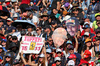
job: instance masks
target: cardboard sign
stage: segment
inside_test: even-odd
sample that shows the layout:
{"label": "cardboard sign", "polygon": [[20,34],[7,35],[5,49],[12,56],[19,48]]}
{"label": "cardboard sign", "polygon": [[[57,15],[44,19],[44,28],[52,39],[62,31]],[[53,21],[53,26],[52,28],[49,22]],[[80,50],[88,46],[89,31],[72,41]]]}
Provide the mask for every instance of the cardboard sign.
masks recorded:
{"label": "cardboard sign", "polygon": [[27,36],[22,36],[22,42],[20,46],[20,51],[19,52],[23,51],[23,53],[30,53],[39,54],[43,46],[44,42],[44,38],[37,37]]}

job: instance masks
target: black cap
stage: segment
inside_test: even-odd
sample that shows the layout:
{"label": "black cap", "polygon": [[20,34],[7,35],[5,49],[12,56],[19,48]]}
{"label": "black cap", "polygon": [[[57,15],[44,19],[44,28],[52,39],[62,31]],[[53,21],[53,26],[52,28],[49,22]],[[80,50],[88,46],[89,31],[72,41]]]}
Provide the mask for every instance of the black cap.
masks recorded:
{"label": "black cap", "polygon": [[17,40],[17,36],[12,36],[12,40]]}

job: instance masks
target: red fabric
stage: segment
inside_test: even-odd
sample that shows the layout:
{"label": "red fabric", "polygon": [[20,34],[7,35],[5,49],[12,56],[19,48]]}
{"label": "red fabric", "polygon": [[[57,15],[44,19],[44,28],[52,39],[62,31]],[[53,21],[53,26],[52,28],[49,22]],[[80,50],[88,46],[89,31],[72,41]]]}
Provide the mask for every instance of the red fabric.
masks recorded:
{"label": "red fabric", "polygon": [[0,59],[0,63],[2,60],[3,59]]}
{"label": "red fabric", "polygon": [[94,66],[94,62],[90,62],[92,63],[89,63],[89,66]]}
{"label": "red fabric", "polygon": [[[90,32],[94,34],[97,34],[92,30],[94,29],[90,28]],[[83,36],[85,32],[84,29],[81,34],[81,36]]]}
{"label": "red fabric", "polygon": [[30,0],[22,0],[21,4],[29,4],[30,2]]}
{"label": "red fabric", "polygon": [[96,36],[93,37],[93,42],[96,41],[95,38]]}
{"label": "red fabric", "polygon": [[84,63],[89,64],[88,62],[83,59],[81,59],[80,62],[81,63],[77,66],[79,66]]}
{"label": "red fabric", "polygon": [[0,10],[4,10],[2,8],[2,5],[0,5]]}
{"label": "red fabric", "polygon": [[53,65],[52,63],[52,66],[56,66],[55,62]]}
{"label": "red fabric", "polygon": [[11,2],[6,2],[7,7],[10,3]]}
{"label": "red fabric", "polygon": [[1,37],[3,39],[7,39],[5,37]]}

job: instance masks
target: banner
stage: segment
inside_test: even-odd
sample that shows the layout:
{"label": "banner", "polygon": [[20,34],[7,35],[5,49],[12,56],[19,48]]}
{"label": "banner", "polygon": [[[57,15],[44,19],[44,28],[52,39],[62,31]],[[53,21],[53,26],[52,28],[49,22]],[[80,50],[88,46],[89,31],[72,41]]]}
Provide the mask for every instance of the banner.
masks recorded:
{"label": "banner", "polygon": [[20,51],[19,52],[23,51],[23,53],[30,53],[39,54],[43,46],[44,42],[44,38],[37,37],[27,36],[22,36],[22,43],[20,45]]}

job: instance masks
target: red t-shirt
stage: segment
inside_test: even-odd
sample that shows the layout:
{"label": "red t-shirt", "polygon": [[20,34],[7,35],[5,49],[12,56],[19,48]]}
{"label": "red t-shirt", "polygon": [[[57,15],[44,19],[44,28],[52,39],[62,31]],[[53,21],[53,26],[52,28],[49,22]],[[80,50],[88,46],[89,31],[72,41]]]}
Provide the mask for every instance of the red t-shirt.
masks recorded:
{"label": "red t-shirt", "polygon": [[22,0],[21,4],[29,4],[30,2],[30,0]]}

